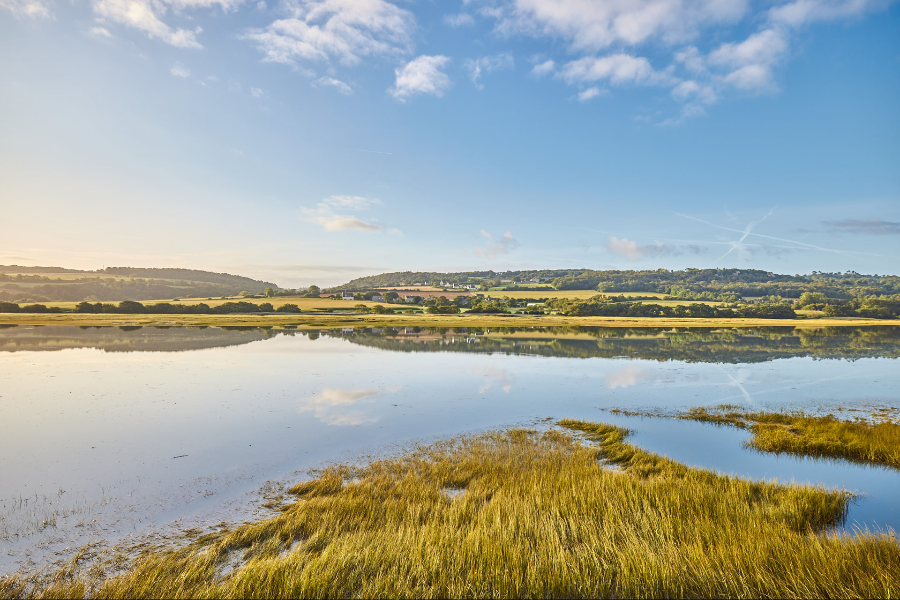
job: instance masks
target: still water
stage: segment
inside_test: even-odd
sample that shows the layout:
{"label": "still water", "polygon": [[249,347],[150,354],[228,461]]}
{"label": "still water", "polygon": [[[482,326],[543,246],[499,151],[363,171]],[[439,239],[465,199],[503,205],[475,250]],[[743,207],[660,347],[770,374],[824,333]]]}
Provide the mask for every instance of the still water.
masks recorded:
{"label": "still water", "polygon": [[397,451],[414,443],[452,435],[520,425],[543,426],[546,419],[577,418],[617,423],[633,430],[633,443],[688,464],[753,478],[815,483],[859,492],[845,527],[900,530],[900,471],[835,461],[768,455],[743,448],[746,432],[680,420],[617,416],[610,409],[676,410],[728,402],[756,409],[798,409],[864,416],[876,407],[900,408],[900,327],[822,329],[760,328],[737,330],[591,328],[430,330],[426,329],[352,329],[305,332],[265,328],[104,328],[0,326],[0,573],[66,556],[73,548],[95,540],[109,543],[186,528],[239,521],[266,513],[262,505],[315,466]]}

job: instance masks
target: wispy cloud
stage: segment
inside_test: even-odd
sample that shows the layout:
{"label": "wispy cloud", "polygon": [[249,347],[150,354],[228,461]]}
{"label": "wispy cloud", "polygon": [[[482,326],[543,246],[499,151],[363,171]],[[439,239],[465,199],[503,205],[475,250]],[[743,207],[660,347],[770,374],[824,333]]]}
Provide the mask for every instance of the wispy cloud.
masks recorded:
{"label": "wispy cloud", "polygon": [[430,56],[422,55],[414,59],[401,68],[395,70],[396,79],[394,86],[388,91],[394,98],[402,102],[407,102],[413,95],[432,95],[438,97],[442,97],[444,93],[451,85],[450,79],[442,70],[451,60],[444,55]]}
{"label": "wispy cloud", "polygon": [[470,73],[470,78],[473,83],[479,89],[483,89],[484,85],[479,80],[483,74],[502,69],[514,69],[515,63],[513,55],[509,53],[500,53],[494,55],[482,57],[477,59],[469,59],[465,61],[464,66]]}
{"label": "wispy cloud", "polygon": [[386,227],[379,223],[372,220],[361,219],[352,214],[347,214],[351,211],[367,210],[373,207],[382,205],[380,201],[359,196],[332,196],[318,203],[315,208],[300,208],[308,221],[322,226],[325,231],[332,232],[350,230],[369,231],[373,232],[384,231],[390,234],[403,235],[400,230]]}
{"label": "wispy cloud", "polygon": [[342,94],[348,96],[353,94],[353,89],[346,83],[335,78],[324,76],[310,83],[314,87],[332,87]]}
{"label": "wispy cloud", "polygon": [[51,13],[49,4],[41,0],[0,0],[0,7],[9,11],[14,15],[18,17],[40,18],[45,17],[50,17]]}
{"label": "wispy cloud", "polygon": [[186,78],[190,77],[191,73],[189,69],[180,63],[176,63],[171,67],[170,71],[172,75],[178,77],[182,78]]}
{"label": "wispy cloud", "polygon": [[113,36],[106,28],[97,26],[99,27],[94,27],[89,30],[89,33],[94,36],[102,38],[111,39]]}
{"label": "wispy cloud", "polygon": [[666,243],[641,244],[626,238],[619,238],[612,236],[606,239],[606,248],[609,252],[623,256],[629,260],[636,261],[646,257],[675,256],[681,255],[687,252],[695,254],[701,254],[707,251],[700,245],[693,244],[687,245],[678,245]]}
{"label": "wispy cloud", "polygon": [[260,99],[265,98],[267,94],[263,89],[254,87],[250,87],[250,93],[253,98]]}
{"label": "wispy cloud", "polygon": [[412,13],[384,0],[295,0],[285,5],[290,16],[273,22],[265,28],[253,30],[243,37],[254,43],[265,54],[264,61],[297,66],[299,62],[325,63],[336,62],[348,66],[357,65],[366,57],[400,55],[412,52],[411,35],[416,25]]}
{"label": "wispy cloud", "polygon": [[[93,0],[92,5],[94,13],[105,22],[120,24],[143,32],[149,37],[177,47],[188,48],[202,48],[195,36],[202,32],[202,28],[197,27],[193,30],[181,29],[174,29],[161,20],[161,16],[165,14],[168,4],[162,1],[142,0]],[[227,9],[238,3],[227,0],[183,0],[168,3],[178,8],[194,8],[216,6]]]}
{"label": "wispy cloud", "polygon": [[443,20],[448,26],[455,28],[474,25],[475,21],[471,14],[465,13],[458,13],[460,14],[445,15]]}
{"label": "wispy cloud", "polygon": [[555,70],[555,61],[549,59],[535,65],[530,72],[537,77],[541,77],[547,75],[551,73]]}
{"label": "wispy cloud", "polygon": [[514,238],[510,231],[506,231],[500,239],[495,241],[490,233],[483,229],[479,232],[487,241],[484,246],[477,247],[473,251],[475,255],[483,258],[492,259],[498,256],[507,254],[514,250],[519,246],[519,242]]}
{"label": "wispy cloud", "polygon": [[585,102],[592,99],[602,95],[608,94],[609,92],[605,90],[601,90],[597,87],[591,87],[584,90],[577,95],[578,100],[581,102]]}
{"label": "wispy cloud", "polygon": [[832,231],[857,234],[874,235],[900,235],[900,222],[894,222],[877,219],[860,220],[854,219],[848,219],[841,221],[825,221],[823,224],[830,227]]}

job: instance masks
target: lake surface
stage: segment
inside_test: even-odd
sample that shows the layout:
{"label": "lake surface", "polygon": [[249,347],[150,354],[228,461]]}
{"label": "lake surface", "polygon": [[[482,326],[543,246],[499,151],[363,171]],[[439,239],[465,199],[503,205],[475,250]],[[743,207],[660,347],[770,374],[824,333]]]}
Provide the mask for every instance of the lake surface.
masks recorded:
{"label": "lake surface", "polygon": [[546,426],[548,419],[575,418],[617,423],[633,430],[633,443],[688,464],[753,478],[816,483],[861,493],[851,507],[845,528],[900,529],[900,471],[835,461],[762,454],[742,447],[748,435],[740,430],[672,419],[625,417],[608,412],[612,409],[678,410],[727,402],[759,409],[798,409],[864,416],[876,407],[900,408],[900,327],[800,329],[787,328],[711,329],[564,328],[433,330],[425,329],[350,329],[309,332],[263,328],[88,328],[53,326],[0,326],[0,573],[69,556],[71,549],[91,541],[111,542],[268,515],[263,504],[318,465],[392,452],[440,437],[519,425]]}

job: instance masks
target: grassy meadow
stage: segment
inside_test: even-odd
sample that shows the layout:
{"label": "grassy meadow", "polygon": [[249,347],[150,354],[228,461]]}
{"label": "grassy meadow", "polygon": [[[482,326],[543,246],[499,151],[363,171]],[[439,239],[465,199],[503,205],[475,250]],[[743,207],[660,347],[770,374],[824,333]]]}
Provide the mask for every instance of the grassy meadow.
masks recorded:
{"label": "grassy meadow", "polygon": [[0,597],[190,598],[389,597],[686,597],[883,598],[900,596],[900,546],[888,535],[866,533],[850,539],[828,531],[844,517],[850,495],[844,491],[743,480],[685,466],[626,444],[626,430],[596,423],[562,421],[563,432],[516,430],[450,439],[365,465],[335,465],[289,490],[297,498],[269,519],[211,533],[177,549],[149,548],[127,562],[113,556],[43,574],[20,573],[0,579]]}
{"label": "grassy meadow", "polygon": [[680,418],[733,426],[748,429],[753,435],[750,445],[760,451],[820,457],[840,458],[864,463],[885,465],[900,469],[900,424],[883,417],[876,412],[872,419],[841,420],[831,415],[818,416],[795,412],[751,412],[727,405],[711,409],[705,408],[695,408],[684,414]]}

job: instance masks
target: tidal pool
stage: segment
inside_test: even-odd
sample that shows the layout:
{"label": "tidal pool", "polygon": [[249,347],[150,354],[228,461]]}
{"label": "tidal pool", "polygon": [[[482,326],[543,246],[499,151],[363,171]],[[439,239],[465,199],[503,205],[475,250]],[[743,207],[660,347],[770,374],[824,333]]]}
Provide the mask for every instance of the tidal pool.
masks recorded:
{"label": "tidal pool", "polygon": [[900,529],[900,471],[836,461],[766,455],[742,447],[748,435],[739,430],[670,419],[626,417],[609,413],[613,408],[678,410],[727,402],[759,409],[799,409],[865,416],[875,407],[900,408],[900,327],[820,329],[754,328],[740,330],[587,328],[434,330],[413,328],[299,331],[264,328],[104,328],[0,326],[0,573],[67,557],[72,549],[92,541],[111,543],[252,518],[308,469],[336,461],[383,454],[438,437],[520,425],[541,426],[564,417],[616,423],[634,430],[633,443],[687,464],[753,478],[816,483],[861,493],[851,507],[846,528]]}

